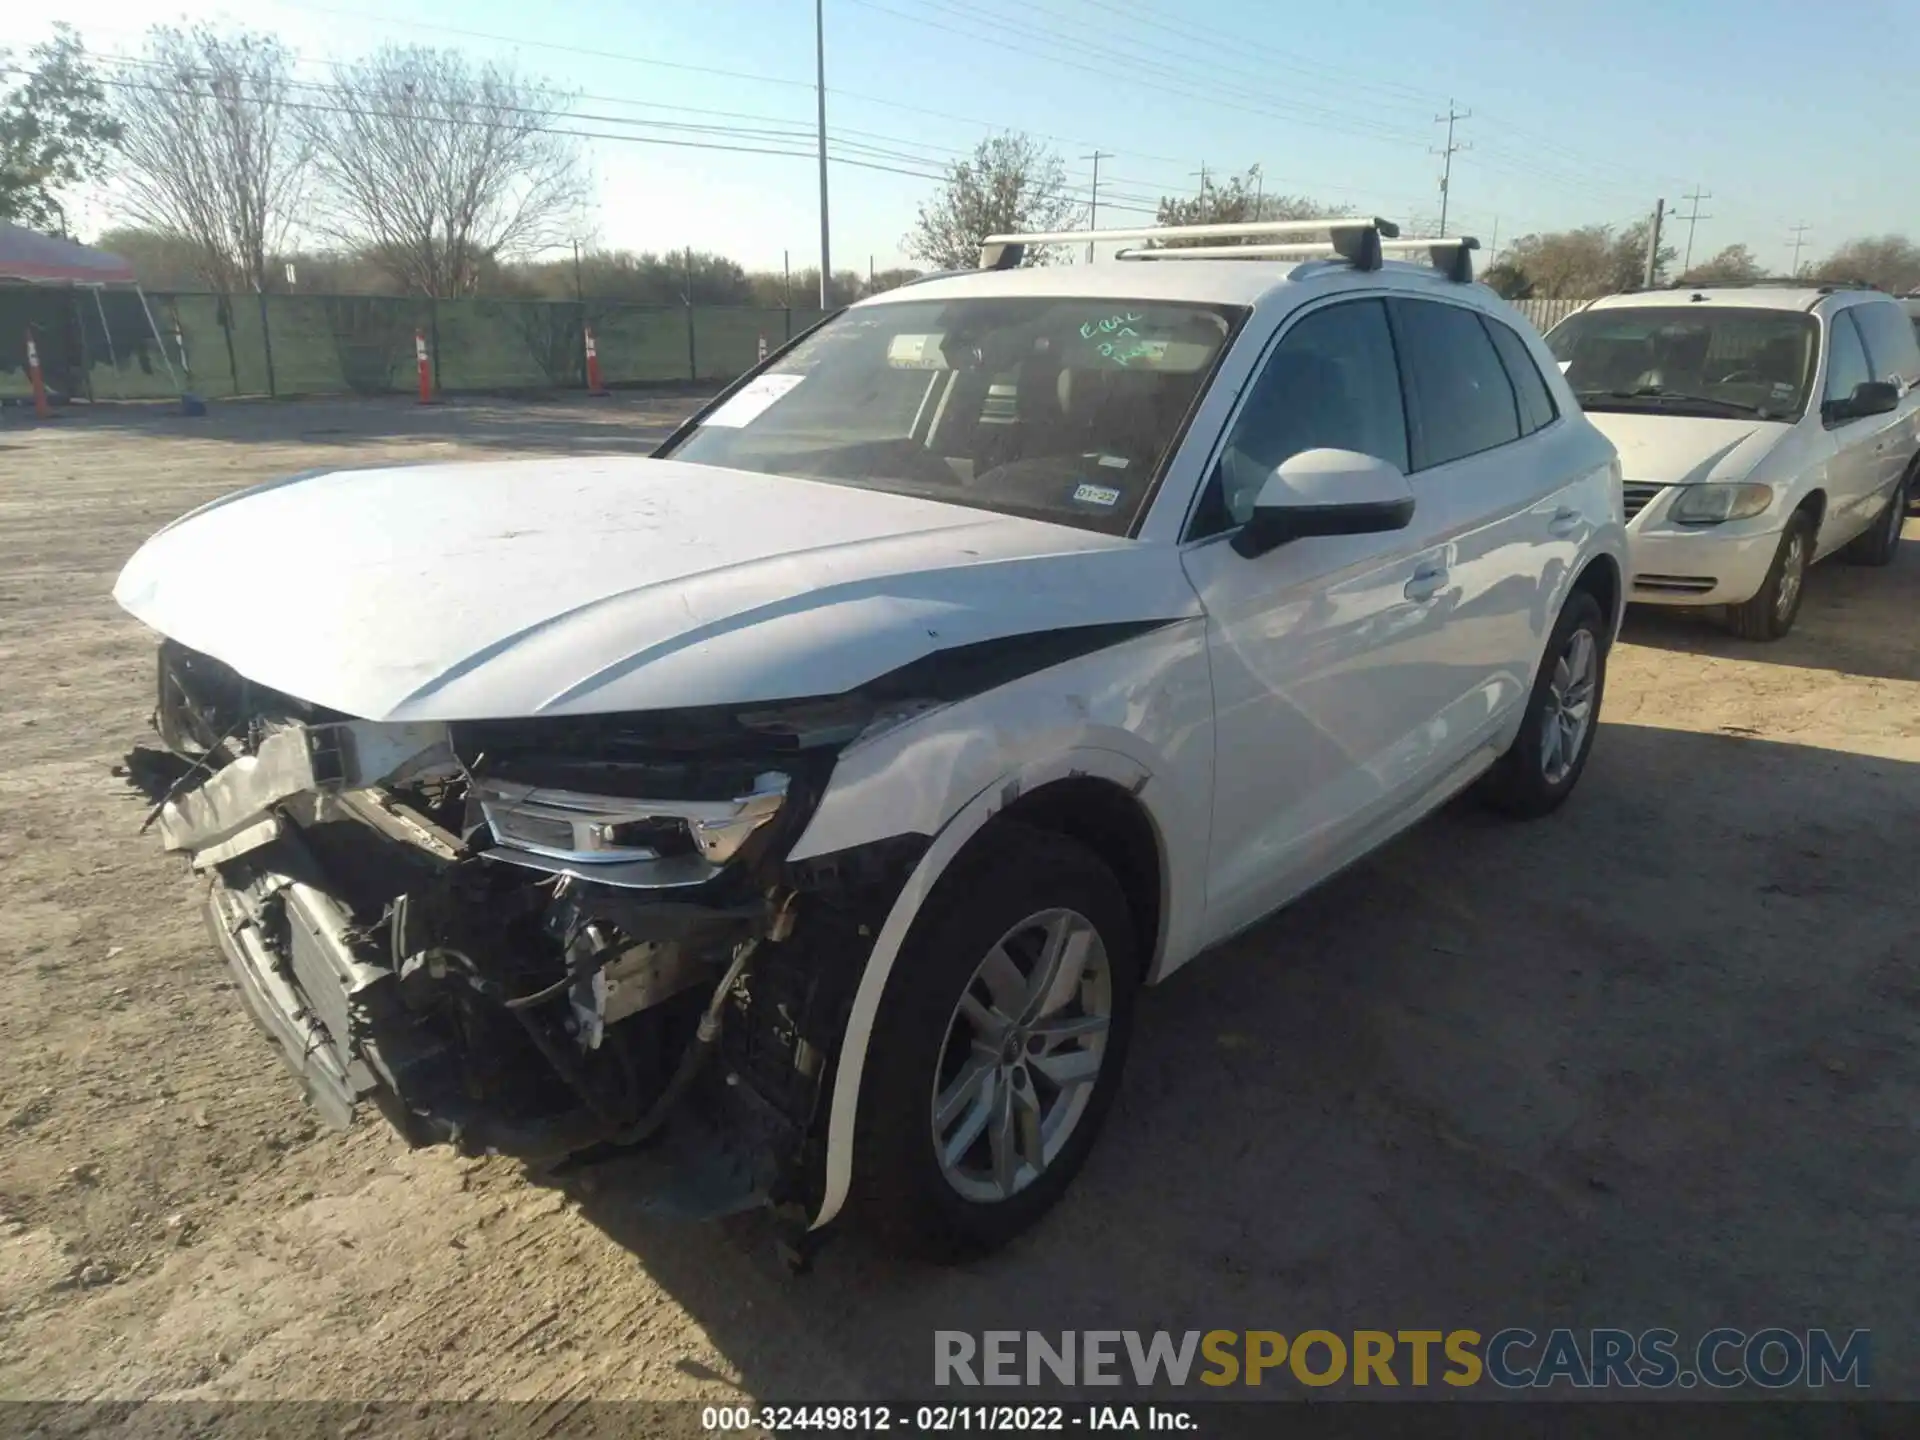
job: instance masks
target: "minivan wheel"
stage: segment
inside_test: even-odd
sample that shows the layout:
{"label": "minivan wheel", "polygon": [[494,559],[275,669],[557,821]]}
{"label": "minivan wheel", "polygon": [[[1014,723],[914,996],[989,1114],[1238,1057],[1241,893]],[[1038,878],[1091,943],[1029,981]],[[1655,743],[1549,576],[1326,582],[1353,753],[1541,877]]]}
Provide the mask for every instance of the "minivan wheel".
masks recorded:
{"label": "minivan wheel", "polygon": [[1851,564],[1877,567],[1891,564],[1897,553],[1907,513],[1911,477],[1904,477],[1871,528],[1852,541],[1842,552],[1842,558]]}
{"label": "minivan wheel", "polygon": [[1549,639],[1517,739],[1482,780],[1479,795],[1495,809],[1517,818],[1538,818],[1556,809],[1572,792],[1591,752],[1603,699],[1608,648],[1608,625],[1598,602],[1587,591],[1576,591],[1567,601]]}
{"label": "minivan wheel", "polygon": [[1745,603],[1728,607],[1726,619],[1729,631],[1742,638],[1761,641],[1780,639],[1791,630],[1804,597],[1804,581],[1814,553],[1816,531],[1812,517],[1805,509],[1795,512],[1784,529],[1774,559],[1760,590]]}
{"label": "minivan wheel", "polygon": [[890,1248],[946,1263],[995,1250],[1038,1221],[1058,1199],[1084,1162],[1113,1098],[1125,1059],[1139,975],[1135,936],[1125,896],[1112,872],[1084,845],[1062,836],[1006,822],[986,831],[937,886],[896,960],[873,1029],[861,1087],[853,1182],[858,1217]]}

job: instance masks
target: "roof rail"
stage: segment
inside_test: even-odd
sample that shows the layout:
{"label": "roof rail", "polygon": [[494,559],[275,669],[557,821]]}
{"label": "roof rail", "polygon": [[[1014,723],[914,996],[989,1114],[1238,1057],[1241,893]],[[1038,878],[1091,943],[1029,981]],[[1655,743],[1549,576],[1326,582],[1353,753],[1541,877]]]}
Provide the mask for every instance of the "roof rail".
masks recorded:
{"label": "roof rail", "polygon": [[[1020,265],[1030,245],[1147,242],[1117,251],[1116,259],[1142,261],[1233,259],[1240,260],[1341,258],[1361,270],[1377,270],[1388,254],[1406,255],[1426,251],[1434,267],[1462,284],[1473,280],[1471,252],[1479,247],[1472,236],[1439,240],[1399,239],[1399,226],[1381,217],[1340,217],[1315,220],[1239,222],[1121,229],[999,234],[987,237],[982,246],[981,269],[1010,269]],[[1237,240],[1282,242],[1171,246],[1168,241]],[[1289,237],[1323,235],[1327,241],[1289,241]]]}
{"label": "roof rail", "polygon": [[1868,281],[1847,279],[1816,279],[1808,277],[1757,277],[1745,279],[1688,280],[1683,277],[1670,282],[1663,288],[1670,290],[1688,290],[1758,288],[1781,288],[1816,291],[1825,294],[1843,290],[1875,290],[1880,288]]}

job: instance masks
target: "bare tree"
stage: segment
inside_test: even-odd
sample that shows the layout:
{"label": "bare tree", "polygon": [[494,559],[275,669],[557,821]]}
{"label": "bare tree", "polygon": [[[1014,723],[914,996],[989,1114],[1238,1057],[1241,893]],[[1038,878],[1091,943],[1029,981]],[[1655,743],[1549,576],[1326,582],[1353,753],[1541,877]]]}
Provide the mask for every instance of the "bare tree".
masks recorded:
{"label": "bare tree", "polygon": [[[1195,196],[1162,196],[1157,205],[1156,224],[1167,226],[1314,219],[1337,215],[1341,212],[1309,197],[1265,193],[1259,165],[1254,165],[1242,174],[1229,176],[1224,182],[1207,180]],[[1238,239],[1162,242],[1171,246],[1258,243],[1257,236]]]}
{"label": "bare tree", "polygon": [[1685,272],[1680,278],[1684,281],[1700,285],[1756,280],[1764,274],[1763,269],[1745,244],[1732,244]]}
{"label": "bare tree", "polygon": [[[1070,195],[1059,155],[1025,134],[1005,133],[982,140],[970,158],[950,164],[942,191],[920,206],[915,226],[902,243],[907,253],[940,269],[963,269],[977,267],[982,243],[988,235],[1018,231],[1053,231],[1073,224],[1082,205]],[[1044,249],[1027,254],[1026,263],[1045,264],[1049,258]]]}
{"label": "bare tree", "polygon": [[288,121],[293,55],[277,38],[243,32],[225,34],[202,25],[189,30],[158,26],[149,33],[144,66],[118,83],[124,191],[121,208],[143,227],[187,241],[206,280],[218,290],[269,288],[269,268],[295,217],[305,159],[300,138]]}
{"label": "bare tree", "polygon": [[1903,235],[1888,235],[1848,240],[1814,268],[1813,275],[1820,279],[1865,282],[1895,293],[1905,294],[1920,290],[1920,247]]}
{"label": "bare tree", "polygon": [[473,293],[485,268],[493,262],[528,257],[564,243],[589,188],[579,138],[557,124],[573,98],[492,61],[475,68],[457,51],[388,46],[369,58],[339,67],[322,100],[299,112],[320,186],[320,225],[339,242],[368,254],[409,292],[448,297]]}

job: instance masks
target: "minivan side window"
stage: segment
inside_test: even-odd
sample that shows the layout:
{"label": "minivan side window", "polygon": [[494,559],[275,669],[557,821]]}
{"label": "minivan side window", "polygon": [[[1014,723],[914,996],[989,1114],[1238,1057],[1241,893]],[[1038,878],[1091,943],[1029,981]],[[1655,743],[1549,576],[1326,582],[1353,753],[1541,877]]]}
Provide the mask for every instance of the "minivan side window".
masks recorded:
{"label": "minivan side window", "polygon": [[1847,311],[1840,311],[1830,318],[1828,328],[1828,368],[1823,397],[1827,402],[1848,399],[1859,384],[1872,378],[1871,368],[1857,329]]}
{"label": "minivan side window", "polygon": [[1509,327],[1483,315],[1481,320],[1492,340],[1513,384],[1519,404],[1523,432],[1529,434],[1551,423],[1558,416],[1555,404],[1531,352],[1523,339]]}
{"label": "minivan side window", "polygon": [[1477,454],[1520,439],[1521,430],[1515,389],[1476,311],[1451,304],[1396,297],[1391,302],[1395,336],[1406,375],[1412,412],[1413,470],[1418,471]]}
{"label": "minivan side window", "polygon": [[1920,381],[1920,346],[1916,346],[1913,328],[1900,304],[1892,302],[1872,302],[1850,308],[1845,313],[1856,322],[1865,345],[1874,379],[1911,384]]}
{"label": "minivan side window", "polygon": [[1337,303],[1308,313],[1283,334],[1252,383],[1196,511],[1189,538],[1199,539],[1247,522],[1266,479],[1284,460],[1309,449],[1334,448],[1369,454],[1407,470],[1409,459],[1406,420],[1392,337],[1381,300],[1369,299]]}

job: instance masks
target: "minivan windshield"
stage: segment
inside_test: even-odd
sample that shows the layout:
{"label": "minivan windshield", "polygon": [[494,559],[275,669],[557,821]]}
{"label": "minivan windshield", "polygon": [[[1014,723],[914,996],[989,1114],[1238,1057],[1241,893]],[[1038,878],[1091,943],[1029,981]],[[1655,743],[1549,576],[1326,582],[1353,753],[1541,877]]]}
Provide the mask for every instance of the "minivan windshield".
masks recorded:
{"label": "minivan windshield", "polygon": [[707,414],[691,433],[661,453],[679,460],[928,498],[1114,534],[1128,533],[1150,496],[1156,477],[1245,311],[1233,307],[1160,301],[999,296],[946,300],[902,300],[855,308],[830,321]]}
{"label": "minivan windshield", "polygon": [[1585,411],[1633,411],[1789,421],[1800,417],[1807,403],[1818,352],[1818,327],[1813,317],[1797,311],[1695,304],[1587,310],[1566,318],[1546,338]]}

